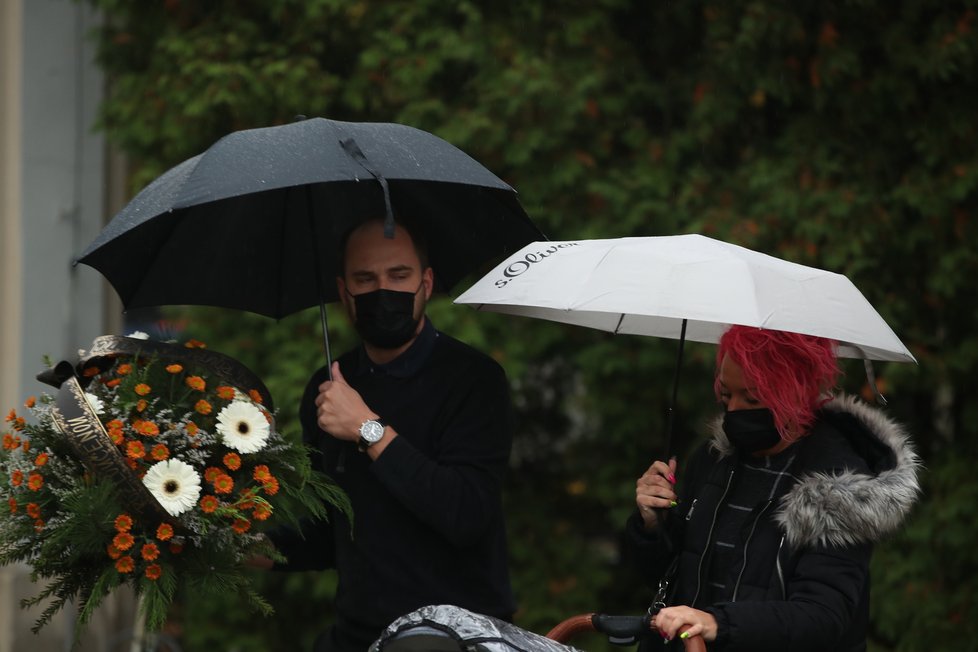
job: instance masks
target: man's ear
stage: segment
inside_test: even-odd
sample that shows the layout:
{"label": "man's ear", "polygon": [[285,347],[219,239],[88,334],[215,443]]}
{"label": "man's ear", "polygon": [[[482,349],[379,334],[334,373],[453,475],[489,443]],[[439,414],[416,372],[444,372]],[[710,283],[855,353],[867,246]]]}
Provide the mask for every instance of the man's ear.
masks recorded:
{"label": "man's ear", "polygon": [[430,299],[433,293],[434,277],[433,269],[431,267],[427,267],[423,272],[422,277],[425,290],[426,301]]}

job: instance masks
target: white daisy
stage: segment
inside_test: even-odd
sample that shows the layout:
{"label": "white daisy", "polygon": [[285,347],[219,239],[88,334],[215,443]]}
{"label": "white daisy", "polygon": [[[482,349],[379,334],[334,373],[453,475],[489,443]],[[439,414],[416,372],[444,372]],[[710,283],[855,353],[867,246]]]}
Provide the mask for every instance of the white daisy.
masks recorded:
{"label": "white daisy", "polygon": [[217,418],[216,430],[222,437],[225,445],[242,453],[254,453],[265,447],[270,431],[269,424],[262,411],[250,402],[236,400],[222,409]]}
{"label": "white daisy", "polygon": [[101,399],[93,394],[85,392],[85,396],[90,406],[96,414],[101,414],[104,410],[104,404]]}
{"label": "white daisy", "polygon": [[178,459],[169,459],[155,464],[150,467],[143,478],[143,483],[165,510],[172,516],[176,516],[194,507],[201,492],[200,477],[193,467]]}
{"label": "white daisy", "polygon": [[149,336],[147,333],[137,330],[126,336],[126,337],[135,339],[148,340]]}

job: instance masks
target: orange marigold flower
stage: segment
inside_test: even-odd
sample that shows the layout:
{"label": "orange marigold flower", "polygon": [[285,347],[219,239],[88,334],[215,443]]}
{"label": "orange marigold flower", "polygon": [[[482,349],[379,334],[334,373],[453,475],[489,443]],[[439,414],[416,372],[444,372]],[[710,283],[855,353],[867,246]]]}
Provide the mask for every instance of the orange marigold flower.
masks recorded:
{"label": "orange marigold flower", "polygon": [[209,415],[212,411],[212,406],[206,400],[200,399],[202,400],[197,401],[194,407],[195,411],[203,415]]}
{"label": "orange marigold flower", "polygon": [[144,458],[146,453],[144,445],[139,440],[131,440],[126,445],[126,454],[128,458],[135,460]]}
{"label": "orange marigold flower", "polygon": [[125,440],[122,431],[118,430],[109,430],[108,433],[109,437],[113,444],[117,446],[123,444]]}
{"label": "orange marigold flower", "polygon": [[156,544],[151,542],[143,545],[141,549],[141,557],[146,561],[153,561],[159,557],[160,551]]}
{"label": "orange marigold flower", "polygon": [[114,545],[110,543],[106,548],[107,555],[114,560],[119,559],[122,555],[121,551],[118,550]]}
{"label": "orange marigold flower", "polygon": [[11,473],[11,477],[10,479],[11,485],[15,487],[20,486],[23,482],[24,476],[22,470],[16,469]]}
{"label": "orange marigold flower", "polygon": [[248,519],[242,518],[236,518],[232,524],[232,528],[236,533],[242,534],[248,531],[251,527],[251,523]]}
{"label": "orange marigold flower", "polygon": [[8,432],[3,434],[3,449],[7,450],[11,450],[16,447],[17,444],[15,444],[13,435]]}
{"label": "orange marigold flower", "polygon": [[255,389],[248,390],[248,394],[255,403],[262,404],[263,400],[261,394]]}
{"label": "orange marigold flower", "polygon": [[31,446],[30,441],[26,440],[25,439],[22,443],[22,449],[25,453],[29,451]]}
{"label": "orange marigold flower", "polygon": [[136,566],[133,559],[131,556],[125,555],[116,560],[115,567],[119,573],[126,574],[132,572]]}
{"label": "orange marigold flower", "polygon": [[158,564],[149,564],[145,570],[145,576],[149,579],[154,581],[160,578],[162,574],[162,567]]}
{"label": "orange marigold flower", "polygon": [[[19,416],[12,422],[11,427],[16,431],[23,431],[26,426],[26,422],[25,418]],[[29,446],[27,445],[23,447],[26,451]],[[23,442],[26,444],[28,442]]]}
{"label": "orange marigold flower", "polygon": [[40,507],[37,503],[28,503],[25,508],[25,510],[28,516],[33,519],[39,519],[41,514]]}
{"label": "orange marigold flower", "polygon": [[215,512],[220,503],[214,495],[205,495],[200,499],[199,504],[202,511],[209,514]]}
{"label": "orange marigold flower", "polygon": [[159,434],[159,427],[154,422],[145,420],[137,420],[132,423],[133,428],[138,434],[149,437],[155,436]]}
{"label": "orange marigold flower", "polygon": [[139,399],[136,404],[136,411],[141,413],[147,408],[148,404],[145,399]]}
{"label": "orange marigold flower", "polygon": [[138,467],[138,463],[135,459],[129,458],[128,457],[124,459],[124,461],[129,468],[135,471]]}
{"label": "orange marigold flower", "polygon": [[174,533],[173,527],[168,523],[161,523],[158,527],[156,533],[156,539],[163,541],[168,541],[173,537]]}
{"label": "orange marigold flower", "polygon": [[195,437],[199,431],[199,427],[196,423],[192,422],[188,422],[185,427],[187,434],[191,437]]}
{"label": "orange marigold flower", "polygon": [[214,483],[215,479],[224,473],[219,467],[207,467],[204,472],[204,479],[208,482]]}
{"label": "orange marigold flower", "polygon": [[276,478],[272,477],[263,482],[263,489],[267,495],[274,495],[278,492],[280,487],[279,482]]}
{"label": "orange marigold flower", "polygon": [[234,482],[230,475],[223,474],[219,476],[213,481],[215,492],[221,494],[228,494],[232,492],[234,486]]}
{"label": "orange marigold flower", "polygon": [[128,375],[132,370],[132,365],[129,363],[123,363],[118,366],[116,370],[117,375]]}
{"label": "orange marigold flower", "polygon": [[231,400],[235,397],[235,392],[233,388],[228,386],[218,386],[215,391],[218,397],[225,400]]}
{"label": "orange marigold flower", "polygon": [[134,545],[135,541],[133,535],[128,532],[120,532],[114,536],[112,543],[118,550],[123,551],[129,550]]}
{"label": "orange marigold flower", "polygon": [[96,366],[91,366],[85,368],[82,373],[83,377],[87,378],[91,378],[100,373],[100,369]]}
{"label": "orange marigold flower", "polygon": [[173,363],[175,364],[166,365],[165,369],[168,373],[175,374],[179,373],[183,371],[182,365]]}
{"label": "orange marigold flower", "polygon": [[44,528],[45,522],[41,519],[37,519],[34,523],[34,527],[36,532],[40,532]]}
{"label": "orange marigold flower", "polygon": [[18,509],[18,501],[13,497],[8,498],[8,503],[11,513],[17,513]]}
{"label": "orange marigold flower", "polygon": [[188,376],[185,380],[185,384],[192,389],[199,391],[204,391],[206,387],[206,382],[202,377],[198,376]]}
{"label": "orange marigold flower", "polygon": [[257,481],[263,481],[271,477],[272,477],[268,465],[257,465],[253,472],[253,478]]}
{"label": "orange marigold flower", "polygon": [[9,422],[13,422],[17,417],[16,410],[12,408],[9,412],[5,418],[5,421]]}
{"label": "orange marigold flower", "polygon": [[26,399],[24,404],[26,408],[30,409],[36,406],[36,397],[32,396],[30,396]]}
{"label": "orange marigold flower", "polygon": [[43,453],[39,453],[35,459],[35,466],[40,467],[44,466],[48,461],[49,457],[46,452],[41,452]]}
{"label": "orange marigold flower", "polygon": [[176,541],[174,541],[169,544],[169,551],[173,554],[180,554],[183,550],[183,544]]}
{"label": "orange marigold flower", "polygon": [[121,420],[117,419],[113,419],[105,424],[106,429],[110,431],[113,430],[117,430],[122,431],[124,428],[124,424]]}
{"label": "orange marigold flower", "polygon": [[239,455],[233,452],[226,454],[223,458],[223,462],[226,467],[231,470],[235,471],[239,469],[241,465],[241,459]]}
{"label": "orange marigold flower", "polygon": [[44,481],[43,476],[38,473],[31,473],[28,478],[28,482],[27,487],[32,491],[39,491],[43,487]]}
{"label": "orange marigold flower", "polygon": [[169,450],[165,445],[161,444],[157,444],[152,447],[150,454],[153,460],[158,461],[162,461],[168,459],[169,455]]}
{"label": "orange marigold flower", "polygon": [[269,518],[272,514],[272,510],[270,506],[263,503],[256,506],[252,513],[253,517],[257,520],[263,521]]}
{"label": "orange marigold flower", "polygon": [[142,396],[146,396],[152,391],[150,386],[145,383],[140,383],[135,386],[134,391],[137,395]]}
{"label": "orange marigold flower", "polygon": [[130,515],[123,513],[116,517],[114,524],[115,529],[119,532],[128,532],[132,528],[133,520]]}
{"label": "orange marigold flower", "polygon": [[112,379],[105,382],[105,386],[111,388],[117,387],[121,382],[121,379],[117,378],[113,379]]}
{"label": "orange marigold flower", "polygon": [[189,339],[185,344],[185,348],[206,348],[206,344],[204,342],[194,339]]}

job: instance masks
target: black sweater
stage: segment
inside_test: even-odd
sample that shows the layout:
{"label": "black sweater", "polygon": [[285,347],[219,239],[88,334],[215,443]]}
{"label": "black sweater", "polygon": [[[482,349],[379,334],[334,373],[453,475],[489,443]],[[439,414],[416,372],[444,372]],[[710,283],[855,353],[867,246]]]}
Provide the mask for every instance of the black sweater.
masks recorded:
{"label": "black sweater", "polygon": [[305,540],[281,535],[274,540],[289,561],[287,569],[337,568],[339,581],[336,595],[337,627],[345,638],[355,638],[365,649],[393,619],[428,604],[452,604],[507,620],[516,611],[509,582],[506,540],[501,503],[501,490],[511,445],[513,418],[507,382],[502,368],[489,357],[434,329],[429,322],[411,348],[388,365],[373,365],[360,347],[339,358],[343,376],[361,395],[367,405],[399,433],[373,463],[354,443],[334,439],[317,428],[315,401],[318,385],[327,379],[327,368],[319,369],[309,381],[299,410],[305,439],[320,452],[315,462],[348,493],[353,509],[353,527],[339,511],[332,510],[329,521],[304,529]]}

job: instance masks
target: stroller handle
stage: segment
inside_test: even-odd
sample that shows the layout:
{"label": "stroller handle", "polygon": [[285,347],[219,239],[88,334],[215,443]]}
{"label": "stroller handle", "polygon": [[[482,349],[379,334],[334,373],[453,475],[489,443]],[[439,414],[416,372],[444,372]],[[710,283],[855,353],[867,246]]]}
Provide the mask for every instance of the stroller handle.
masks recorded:
{"label": "stroller handle", "polygon": [[[582,632],[595,631],[607,635],[610,642],[621,645],[629,645],[637,642],[639,637],[652,629],[649,616],[611,616],[603,614],[589,613],[574,616],[562,621],[545,636],[560,643],[564,643]],[[683,640],[685,652],[706,652],[705,641],[698,635]],[[679,629],[679,633],[685,632],[691,626],[685,625]]]}

